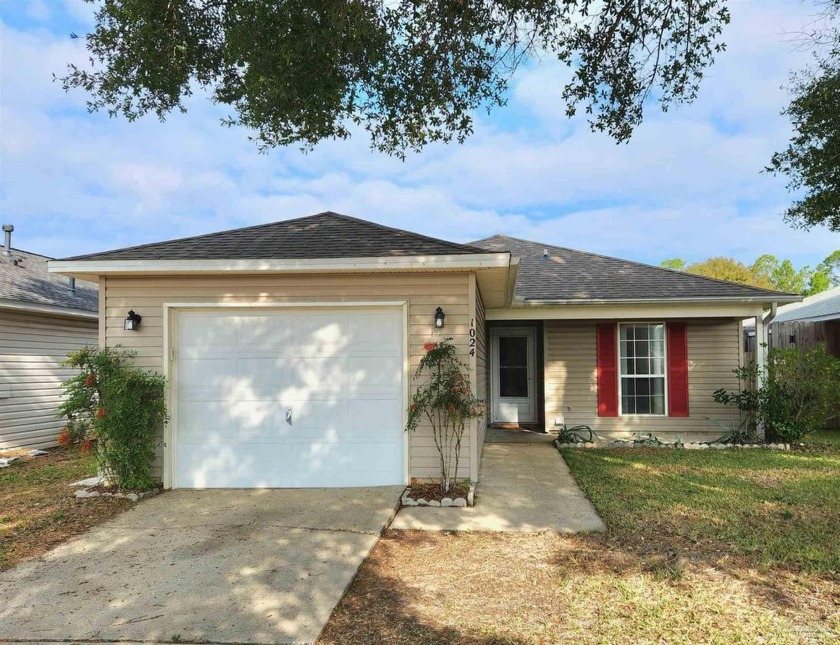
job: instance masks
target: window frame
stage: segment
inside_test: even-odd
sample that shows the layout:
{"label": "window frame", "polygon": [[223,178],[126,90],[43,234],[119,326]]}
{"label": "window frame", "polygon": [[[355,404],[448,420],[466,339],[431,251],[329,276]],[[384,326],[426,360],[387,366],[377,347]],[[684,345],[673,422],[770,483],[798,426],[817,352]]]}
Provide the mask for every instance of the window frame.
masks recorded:
{"label": "window frame", "polygon": [[[669,396],[668,387],[669,355],[667,325],[666,321],[622,321],[617,324],[616,347],[616,370],[618,382],[618,417],[646,417],[665,418],[669,417]],[[636,325],[661,325],[663,329],[663,361],[664,369],[662,375],[641,375],[631,374],[625,375],[622,370],[621,344],[622,340],[621,331],[622,327]],[[625,412],[623,408],[623,393],[622,380],[624,378],[663,378],[664,410],[662,414],[652,413],[637,413]]]}

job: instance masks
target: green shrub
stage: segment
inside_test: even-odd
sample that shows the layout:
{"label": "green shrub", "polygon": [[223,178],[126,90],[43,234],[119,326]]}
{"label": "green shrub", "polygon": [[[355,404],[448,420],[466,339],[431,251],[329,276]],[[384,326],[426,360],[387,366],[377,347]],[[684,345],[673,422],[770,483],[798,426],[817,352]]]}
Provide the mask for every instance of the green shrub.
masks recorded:
{"label": "green shrub", "polygon": [[765,380],[761,388],[754,387],[761,368],[753,364],[734,370],[742,384],[742,389],[736,393],[720,389],[712,395],[716,402],[737,407],[751,424],[762,423],[767,432],[767,438],[772,440],[793,441],[800,439],[805,434],[819,430],[840,413],[840,360],[827,353],[821,344],[813,350],[803,351],[797,348],[784,349],[774,348],[769,351]]}
{"label": "green shrub", "polygon": [[80,373],[62,384],[67,396],[59,411],[75,422],[88,421],[90,428],[87,438],[96,442],[96,453],[100,468],[106,478],[121,489],[149,489],[154,483],[150,475],[151,461],[154,456],[156,431],[166,419],[164,378],[131,365],[132,353],[116,348],[95,348],[87,347],[70,354],[63,365],[80,369]]}

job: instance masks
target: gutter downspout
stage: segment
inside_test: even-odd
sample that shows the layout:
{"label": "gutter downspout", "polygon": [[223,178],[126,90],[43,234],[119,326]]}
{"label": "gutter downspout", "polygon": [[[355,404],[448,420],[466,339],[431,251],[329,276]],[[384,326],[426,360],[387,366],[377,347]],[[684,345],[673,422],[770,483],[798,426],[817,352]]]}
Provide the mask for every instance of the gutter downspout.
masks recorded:
{"label": "gutter downspout", "polygon": [[[766,315],[756,316],[755,320],[756,328],[756,365],[757,369],[756,380],[756,389],[761,389],[766,383],[766,377],[768,348],[768,329],[769,325],[777,315],[778,303],[774,301],[771,304],[770,310]],[[766,437],[766,429],[763,424],[759,421],[756,427],[757,436],[763,441]]]}

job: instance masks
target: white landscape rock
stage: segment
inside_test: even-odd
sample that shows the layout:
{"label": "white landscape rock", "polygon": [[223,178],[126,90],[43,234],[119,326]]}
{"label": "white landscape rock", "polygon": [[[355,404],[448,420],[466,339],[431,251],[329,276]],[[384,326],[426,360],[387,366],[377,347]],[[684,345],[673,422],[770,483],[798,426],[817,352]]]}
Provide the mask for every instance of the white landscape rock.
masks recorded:
{"label": "white landscape rock", "polygon": [[77,481],[68,485],[74,487],[90,487],[99,485],[103,483],[103,477],[99,476],[92,477]]}
{"label": "white landscape rock", "polygon": [[453,506],[453,499],[448,497],[444,497],[440,502],[440,506],[445,507],[449,507]]}
{"label": "white landscape rock", "polygon": [[453,502],[452,506],[457,507],[466,507],[467,505],[467,500],[464,498],[459,498],[461,497],[454,499]]}
{"label": "white landscape rock", "polygon": [[431,500],[426,504],[431,507],[439,507],[441,506],[441,502],[436,500]]}

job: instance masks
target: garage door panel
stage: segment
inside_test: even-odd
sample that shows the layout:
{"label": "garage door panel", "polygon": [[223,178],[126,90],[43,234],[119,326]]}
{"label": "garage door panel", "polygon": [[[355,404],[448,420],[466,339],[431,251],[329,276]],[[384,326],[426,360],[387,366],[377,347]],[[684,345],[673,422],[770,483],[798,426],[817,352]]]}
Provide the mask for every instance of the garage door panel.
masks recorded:
{"label": "garage door panel", "polygon": [[354,356],[349,358],[349,381],[354,394],[369,392],[378,392],[385,388],[392,390],[401,384],[401,374],[403,367],[401,358],[393,356]]}
{"label": "garage door panel", "polygon": [[283,446],[275,446],[260,444],[224,444],[220,445],[191,445],[187,454],[179,454],[180,486],[190,488],[259,488],[284,487],[284,478],[291,471],[293,455]]}
{"label": "garage door panel", "polygon": [[284,351],[293,342],[294,334],[292,326],[287,318],[274,315],[252,315],[235,317],[236,337],[236,346],[242,350],[263,350]]}
{"label": "garage door panel", "polygon": [[[177,485],[183,487],[294,487],[363,486],[397,484],[404,482],[403,382],[403,319],[400,311],[366,310],[243,312],[183,312],[179,317],[179,334],[186,329],[192,334],[187,342],[179,335],[177,354]],[[213,344],[221,335],[229,340]]]}
{"label": "garage door panel", "polygon": [[[348,342],[363,351],[369,348],[381,352],[383,348],[388,348],[397,353],[401,353],[401,348],[403,332],[403,327],[401,318],[397,316],[389,317],[383,317],[380,312],[355,312],[348,314]],[[374,334],[370,334],[372,330],[376,330]]]}
{"label": "garage door panel", "polygon": [[291,316],[294,332],[294,344],[299,347],[307,349],[316,353],[337,348],[346,348],[348,343],[347,326],[347,314],[342,312],[304,313],[299,312]]}
{"label": "garage door panel", "polygon": [[183,387],[212,386],[221,386],[235,379],[236,373],[236,361],[231,358],[203,358],[182,357],[178,365],[178,384]]}
{"label": "garage door panel", "polygon": [[179,320],[179,346],[183,349],[194,347],[234,347],[236,343],[236,335],[231,333],[231,326],[228,320],[207,312],[192,312],[189,317],[183,316]]}
{"label": "garage door panel", "polygon": [[241,402],[183,402],[179,408],[179,440],[186,442],[205,441],[217,443],[229,443],[233,441],[250,441],[275,438],[280,439],[293,436],[292,429],[286,422],[278,405],[267,402],[257,405]]}
{"label": "garage door panel", "polygon": [[236,362],[237,375],[242,379],[250,382],[255,386],[274,386],[283,387],[289,383],[291,366],[288,359],[273,357],[239,357]]}
{"label": "garage door panel", "polygon": [[402,406],[400,400],[388,399],[354,399],[349,402],[349,422],[348,427],[352,437],[363,437],[372,435],[379,436],[385,436],[391,439],[391,435],[383,433],[392,432],[396,428],[402,431]]}

